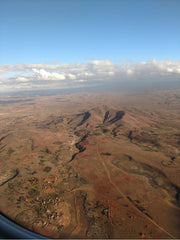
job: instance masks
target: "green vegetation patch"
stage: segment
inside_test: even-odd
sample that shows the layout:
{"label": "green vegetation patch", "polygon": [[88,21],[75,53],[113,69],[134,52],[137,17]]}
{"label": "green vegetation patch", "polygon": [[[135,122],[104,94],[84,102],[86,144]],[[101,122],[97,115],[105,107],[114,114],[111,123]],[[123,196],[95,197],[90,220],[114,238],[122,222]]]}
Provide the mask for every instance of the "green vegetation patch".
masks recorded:
{"label": "green vegetation patch", "polygon": [[126,161],[131,161],[132,159],[132,157],[127,155],[124,155],[124,156],[116,158],[112,161],[112,165],[113,164],[116,166],[120,166],[120,163]]}
{"label": "green vegetation patch", "polygon": [[51,154],[51,152],[47,146],[45,146],[41,151],[42,153]]}
{"label": "green vegetation patch", "polygon": [[35,206],[35,209],[39,217],[42,217],[44,215],[48,215],[48,211],[51,212],[50,210],[52,206],[52,204],[54,204],[58,202],[59,200],[58,195],[55,193],[51,193],[49,194],[40,201],[42,202],[37,203],[39,204]]}
{"label": "green vegetation patch", "polygon": [[60,145],[64,142],[59,141],[55,141],[54,143],[53,141],[53,144]]}
{"label": "green vegetation patch", "polygon": [[80,183],[83,184],[87,184],[89,182],[87,180],[81,177],[80,179]]}
{"label": "green vegetation patch", "polygon": [[7,152],[7,153],[9,156],[16,151],[14,150],[10,147]]}
{"label": "green vegetation patch", "polygon": [[39,195],[39,191],[37,189],[33,188],[28,191],[28,196],[31,198],[33,198]]}
{"label": "green vegetation patch", "polygon": [[106,133],[111,131],[108,129],[103,129],[103,133]]}
{"label": "green vegetation patch", "polygon": [[45,172],[50,172],[52,168],[47,166],[42,170]]}
{"label": "green vegetation patch", "polygon": [[94,135],[99,136],[103,134],[100,132],[94,132]]}
{"label": "green vegetation patch", "polygon": [[142,132],[141,135],[137,135],[133,138],[136,140],[140,142],[147,143],[151,144],[157,147],[160,147],[159,140],[158,141],[158,136],[156,134],[152,134],[147,132]]}

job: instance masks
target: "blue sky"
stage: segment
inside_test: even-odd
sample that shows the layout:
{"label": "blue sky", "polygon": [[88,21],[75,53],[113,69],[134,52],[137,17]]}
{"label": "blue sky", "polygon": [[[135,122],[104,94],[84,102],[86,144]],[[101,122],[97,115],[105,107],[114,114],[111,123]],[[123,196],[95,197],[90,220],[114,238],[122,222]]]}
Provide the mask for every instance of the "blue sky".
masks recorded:
{"label": "blue sky", "polygon": [[134,61],[147,61],[154,58],[160,60],[169,59],[175,61],[179,60],[180,52],[180,0],[28,0],[0,0],[0,64],[45,63],[43,62],[58,61],[62,63],[83,62],[90,59],[99,59],[97,60],[110,59],[116,63],[122,59],[130,59]]}

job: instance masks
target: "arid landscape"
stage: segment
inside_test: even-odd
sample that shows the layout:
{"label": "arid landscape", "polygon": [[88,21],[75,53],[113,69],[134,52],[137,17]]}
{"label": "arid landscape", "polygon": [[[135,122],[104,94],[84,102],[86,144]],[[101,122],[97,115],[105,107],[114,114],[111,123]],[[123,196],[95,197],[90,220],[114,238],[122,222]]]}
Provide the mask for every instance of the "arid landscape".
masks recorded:
{"label": "arid landscape", "polygon": [[15,222],[33,231],[52,238],[120,238],[153,239],[180,238],[180,96],[180,89],[152,89],[137,91],[84,91],[64,94],[58,93],[44,96],[23,94],[5,95],[0,95],[0,211]]}

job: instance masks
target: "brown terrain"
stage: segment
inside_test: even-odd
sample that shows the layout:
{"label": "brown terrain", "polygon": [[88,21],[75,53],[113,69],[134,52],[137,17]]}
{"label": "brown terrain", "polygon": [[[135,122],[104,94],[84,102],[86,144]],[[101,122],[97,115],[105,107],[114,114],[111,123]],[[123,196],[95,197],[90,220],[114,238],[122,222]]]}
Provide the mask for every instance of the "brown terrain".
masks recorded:
{"label": "brown terrain", "polygon": [[85,92],[62,95],[24,97],[26,96],[9,96],[1,95],[0,100],[0,211],[17,223],[31,230],[51,238],[149,238],[153,239],[162,238],[180,238],[180,96],[180,90],[152,90],[154,91],[124,92]]}

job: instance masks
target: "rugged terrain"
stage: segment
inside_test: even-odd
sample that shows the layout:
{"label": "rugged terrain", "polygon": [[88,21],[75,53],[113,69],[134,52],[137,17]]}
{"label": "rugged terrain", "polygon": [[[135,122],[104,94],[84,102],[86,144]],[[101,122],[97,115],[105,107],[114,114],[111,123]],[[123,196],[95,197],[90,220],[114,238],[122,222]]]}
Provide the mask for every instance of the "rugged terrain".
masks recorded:
{"label": "rugged terrain", "polygon": [[9,96],[1,95],[0,100],[0,211],[24,227],[52,238],[180,238],[180,119],[180,90],[168,90],[116,92],[105,92],[95,93],[85,92],[62,95],[46,96]]}

